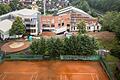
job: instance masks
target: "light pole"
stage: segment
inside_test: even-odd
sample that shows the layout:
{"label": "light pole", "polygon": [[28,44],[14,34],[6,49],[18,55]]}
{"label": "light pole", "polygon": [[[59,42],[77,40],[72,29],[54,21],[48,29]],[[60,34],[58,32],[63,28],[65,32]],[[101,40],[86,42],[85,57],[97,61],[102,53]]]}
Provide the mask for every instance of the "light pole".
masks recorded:
{"label": "light pole", "polygon": [[46,15],[46,0],[43,1],[44,7],[44,15]]}

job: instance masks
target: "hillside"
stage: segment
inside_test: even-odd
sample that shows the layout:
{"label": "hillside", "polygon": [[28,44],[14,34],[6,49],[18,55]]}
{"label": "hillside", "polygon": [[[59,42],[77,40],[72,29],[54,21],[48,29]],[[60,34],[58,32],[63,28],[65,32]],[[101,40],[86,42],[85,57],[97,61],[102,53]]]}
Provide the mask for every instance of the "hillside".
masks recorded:
{"label": "hillside", "polygon": [[116,11],[120,12],[120,0],[69,0],[71,5],[76,6],[76,7],[81,9],[89,13],[94,16],[97,16],[99,14],[106,13],[104,12],[111,11]]}

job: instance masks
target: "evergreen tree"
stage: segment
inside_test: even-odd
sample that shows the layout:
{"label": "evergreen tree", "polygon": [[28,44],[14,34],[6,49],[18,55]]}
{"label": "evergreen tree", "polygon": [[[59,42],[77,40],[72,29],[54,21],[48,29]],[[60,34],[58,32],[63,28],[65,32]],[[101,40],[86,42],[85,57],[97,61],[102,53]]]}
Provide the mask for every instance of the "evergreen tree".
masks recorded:
{"label": "evergreen tree", "polygon": [[23,35],[26,31],[25,27],[21,18],[20,17],[16,17],[15,21],[13,22],[12,27],[9,32],[11,36],[12,35]]}

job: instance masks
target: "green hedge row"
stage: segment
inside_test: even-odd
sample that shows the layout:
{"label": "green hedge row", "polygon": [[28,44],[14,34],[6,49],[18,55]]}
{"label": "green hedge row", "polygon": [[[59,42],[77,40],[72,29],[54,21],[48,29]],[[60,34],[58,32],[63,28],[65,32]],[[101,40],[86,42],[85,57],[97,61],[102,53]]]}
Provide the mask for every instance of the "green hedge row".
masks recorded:
{"label": "green hedge row", "polygon": [[93,38],[91,38],[85,35],[80,35],[78,36],[73,36],[69,38],[62,39],[62,40],[58,38],[57,39],[55,38],[47,39],[47,40],[43,38],[42,38],[38,40],[34,41],[30,47],[30,49],[32,53],[32,54],[43,55],[49,55],[53,57],[55,56],[64,55],[82,55],[82,56],[86,55],[90,56],[88,55],[95,55],[96,53],[96,49],[97,51],[99,46],[97,41]]}

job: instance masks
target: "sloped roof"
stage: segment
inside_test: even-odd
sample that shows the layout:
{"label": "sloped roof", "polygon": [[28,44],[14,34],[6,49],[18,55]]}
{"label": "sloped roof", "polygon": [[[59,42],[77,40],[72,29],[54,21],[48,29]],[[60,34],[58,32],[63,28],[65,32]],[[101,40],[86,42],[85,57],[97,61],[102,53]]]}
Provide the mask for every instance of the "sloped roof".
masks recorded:
{"label": "sloped roof", "polygon": [[33,15],[37,13],[38,13],[40,12],[35,10],[29,9],[25,9],[27,8],[16,11],[12,12],[13,15],[16,15],[27,16],[25,15],[29,16]]}
{"label": "sloped roof", "polygon": [[6,19],[0,22],[0,30],[5,33],[6,32],[10,30],[12,26],[13,22],[7,19]]}
{"label": "sloped roof", "polygon": [[16,16],[31,16],[37,13],[41,13],[40,12],[35,10],[29,9],[25,9],[27,8],[23,9],[11,12],[8,13],[0,16],[0,21],[3,17],[3,20],[6,16],[7,17],[11,15]]}
{"label": "sloped roof", "polygon": [[57,15],[58,13],[58,15],[69,11],[74,11],[79,13],[84,16],[91,18],[94,18],[92,16],[80,9],[76,8],[72,6],[71,6],[64,8],[58,11]]}

